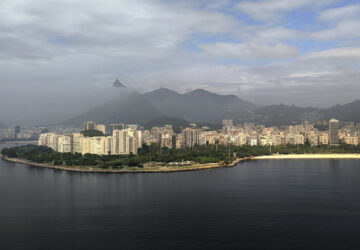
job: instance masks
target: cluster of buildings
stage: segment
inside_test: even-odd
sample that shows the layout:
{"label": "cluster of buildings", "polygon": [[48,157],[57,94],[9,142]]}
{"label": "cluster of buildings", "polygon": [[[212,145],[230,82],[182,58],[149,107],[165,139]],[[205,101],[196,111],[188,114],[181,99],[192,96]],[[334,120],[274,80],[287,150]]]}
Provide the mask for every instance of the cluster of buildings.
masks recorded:
{"label": "cluster of buildings", "polygon": [[189,127],[181,129],[181,133],[175,133],[171,125],[166,125],[162,127],[154,127],[149,130],[144,129],[138,125],[110,124],[107,131],[105,125],[92,122],[86,122],[82,130],[97,130],[102,132],[104,136],[87,137],[80,133],[75,133],[64,135],[53,133],[45,133],[40,135],[38,144],[47,146],[58,152],[66,152],[86,154],[86,153],[103,155],[112,154],[137,154],[138,149],[144,144],[148,145],[157,144],[161,147],[165,147],[173,149],[185,147],[192,147],[196,145],[227,145],[229,144],[239,146],[247,145],[252,146],[274,146],[291,144],[292,145],[299,145],[307,143],[312,146],[323,145],[337,145],[341,143],[359,145],[360,129],[360,124],[356,124],[349,122],[345,123],[341,123],[337,120],[333,119],[328,122],[329,129],[325,132],[315,128],[314,124],[307,122],[306,123],[292,126],[270,127],[249,123],[234,125],[232,120],[223,120],[223,126],[221,130],[217,131],[212,131],[207,127],[198,128],[195,124],[190,124]]}
{"label": "cluster of buildings", "polygon": [[113,124],[110,125],[111,131],[111,135],[106,135],[106,126],[102,124],[97,124],[93,122],[85,122],[83,129],[85,131],[92,131],[96,130],[100,131],[105,135],[101,136],[94,136],[92,137],[86,136],[81,132],[69,134],[46,133],[39,135],[38,145],[50,147],[55,151],[63,153],[72,153],[91,154],[106,155],[113,154],[111,155],[128,154],[137,154],[138,149],[142,147],[142,132],[137,125]]}
{"label": "cluster of buildings", "polygon": [[37,141],[40,135],[46,133],[53,132],[51,133],[66,134],[70,134],[72,133],[81,131],[81,129],[80,128],[76,128],[69,126],[55,126],[51,127],[39,126],[21,126],[17,125],[11,128],[0,128],[0,140],[11,142],[12,141]]}
{"label": "cluster of buildings", "polygon": [[0,140],[5,140],[9,141],[16,140],[36,140],[39,136],[42,133],[46,132],[46,128],[34,127],[22,127],[18,125],[17,125],[12,128],[4,128],[0,129]]}
{"label": "cluster of buildings", "polygon": [[360,125],[355,130],[355,124],[350,130],[348,125],[339,130],[340,122],[336,120],[330,120],[329,131],[320,131],[314,127],[314,125],[306,122],[300,125],[276,127],[266,127],[263,125],[257,125],[249,123],[235,126],[232,120],[223,120],[223,126],[221,131],[210,131],[206,126],[200,129],[195,126],[183,129],[181,133],[175,134],[169,125],[162,127],[155,127],[150,130],[152,131],[144,130],[143,143],[150,145],[152,143],[159,143],[163,147],[175,148],[188,147],[192,147],[195,145],[206,145],[211,144],[226,145],[230,144],[238,146],[248,145],[253,146],[261,145],[262,146],[274,146],[290,144],[295,145],[299,145],[307,143],[307,142],[313,146],[326,144],[337,145],[341,142],[351,144],[359,144],[355,139],[359,137]]}

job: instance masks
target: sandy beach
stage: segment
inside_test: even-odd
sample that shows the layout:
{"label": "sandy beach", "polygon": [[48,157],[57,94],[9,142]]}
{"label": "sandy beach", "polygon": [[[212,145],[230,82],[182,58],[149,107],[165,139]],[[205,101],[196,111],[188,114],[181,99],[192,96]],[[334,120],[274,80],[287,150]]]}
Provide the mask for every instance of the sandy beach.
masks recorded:
{"label": "sandy beach", "polygon": [[273,154],[275,155],[271,155],[259,156],[252,158],[258,160],[281,159],[360,159],[360,154],[287,154],[289,155]]}

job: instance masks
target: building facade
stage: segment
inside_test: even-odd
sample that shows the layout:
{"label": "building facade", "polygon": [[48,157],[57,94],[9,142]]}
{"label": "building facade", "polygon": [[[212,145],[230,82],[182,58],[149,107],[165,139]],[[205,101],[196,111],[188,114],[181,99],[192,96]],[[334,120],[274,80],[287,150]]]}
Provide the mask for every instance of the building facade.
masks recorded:
{"label": "building facade", "polygon": [[339,121],[335,119],[331,119],[329,122],[329,144],[332,145],[338,145],[339,143],[339,137],[338,133],[339,127]]}

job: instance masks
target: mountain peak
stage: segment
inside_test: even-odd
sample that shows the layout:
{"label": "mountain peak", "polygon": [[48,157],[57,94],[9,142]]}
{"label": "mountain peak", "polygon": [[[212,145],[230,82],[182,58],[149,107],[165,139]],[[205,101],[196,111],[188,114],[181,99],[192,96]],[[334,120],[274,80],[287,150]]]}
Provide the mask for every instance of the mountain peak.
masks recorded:
{"label": "mountain peak", "polygon": [[206,94],[206,95],[210,94],[214,94],[206,90],[202,89],[196,89],[187,93],[189,95],[202,95]]}
{"label": "mountain peak", "polygon": [[239,99],[236,95],[230,94],[219,94],[212,92],[209,91],[204,89],[196,89],[187,93],[186,94],[186,95],[195,96],[210,96],[217,97],[232,98]]}
{"label": "mountain peak", "polygon": [[126,86],[117,79],[116,79],[114,83],[113,82],[113,87],[122,88],[126,88]]}
{"label": "mountain peak", "polygon": [[171,96],[178,95],[180,94],[178,93],[177,92],[167,88],[162,87],[164,88],[160,88],[144,94],[146,95],[144,96],[155,96],[160,98],[161,97],[165,97],[171,95]]}

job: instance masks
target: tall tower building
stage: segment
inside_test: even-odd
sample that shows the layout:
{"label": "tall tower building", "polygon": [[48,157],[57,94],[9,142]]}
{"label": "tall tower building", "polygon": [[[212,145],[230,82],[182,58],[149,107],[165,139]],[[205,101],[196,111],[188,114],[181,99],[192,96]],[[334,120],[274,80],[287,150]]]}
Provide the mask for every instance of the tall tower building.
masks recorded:
{"label": "tall tower building", "polygon": [[231,131],[233,126],[233,120],[223,120],[223,125],[222,132],[225,134],[230,134]]}
{"label": "tall tower building", "polygon": [[128,129],[132,129],[137,130],[139,129],[139,125],[137,124],[130,124],[126,125],[127,130]]}
{"label": "tall tower building", "polygon": [[18,125],[14,127],[14,138],[17,138],[18,134],[20,134],[21,127]]}
{"label": "tall tower building", "polygon": [[106,132],[106,126],[103,124],[97,124],[96,126],[96,130],[101,131],[105,136]]}
{"label": "tall tower building", "polygon": [[89,122],[85,122],[83,127],[84,131],[92,130],[96,130],[96,123],[91,121],[87,121]]}
{"label": "tall tower building", "polygon": [[233,120],[230,119],[226,120],[224,118],[223,122],[223,126],[228,126],[232,127],[233,125]]}
{"label": "tall tower building", "polygon": [[338,145],[339,143],[338,128],[339,130],[339,121],[335,119],[331,119],[329,122],[329,144],[332,145]]}
{"label": "tall tower building", "polygon": [[127,135],[126,130],[114,130],[112,136],[112,145],[111,152],[116,155],[119,154],[125,154],[123,153],[126,149],[126,137]]}
{"label": "tall tower building", "polygon": [[141,131],[136,130],[132,129],[126,129],[122,130],[115,130],[113,131],[112,142],[112,149],[111,147],[112,154],[131,154],[129,153],[137,154],[138,149],[142,147],[142,135]]}
{"label": "tall tower building", "polygon": [[199,144],[199,131],[196,129],[189,128],[185,128],[182,132],[182,146],[187,147],[192,147]]}
{"label": "tall tower building", "polygon": [[111,137],[113,135],[113,131],[118,130],[124,130],[125,128],[125,124],[119,123],[121,124],[110,124],[109,128],[110,126],[109,133]]}
{"label": "tall tower building", "polygon": [[80,153],[82,152],[82,148],[81,144],[83,136],[81,133],[73,133],[72,136],[73,145],[72,146],[72,153]]}

